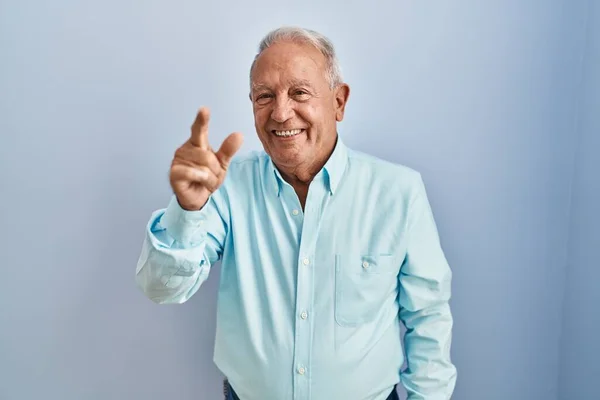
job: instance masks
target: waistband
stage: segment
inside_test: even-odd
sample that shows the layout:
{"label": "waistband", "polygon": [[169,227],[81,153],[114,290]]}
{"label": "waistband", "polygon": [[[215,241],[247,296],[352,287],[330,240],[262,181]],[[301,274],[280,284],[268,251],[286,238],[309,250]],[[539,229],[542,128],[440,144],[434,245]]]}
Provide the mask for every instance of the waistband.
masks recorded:
{"label": "waistband", "polygon": [[[225,379],[223,383],[224,399],[227,400],[240,400],[239,398],[229,383],[227,379]],[[397,386],[396,384],[394,388],[386,400],[399,400],[399,397],[396,390]]]}

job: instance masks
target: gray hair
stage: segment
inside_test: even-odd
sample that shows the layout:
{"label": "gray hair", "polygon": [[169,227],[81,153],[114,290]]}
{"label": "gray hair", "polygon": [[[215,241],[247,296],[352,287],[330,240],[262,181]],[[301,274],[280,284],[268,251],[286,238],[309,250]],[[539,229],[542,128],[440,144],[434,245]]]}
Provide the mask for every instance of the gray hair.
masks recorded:
{"label": "gray hair", "polygon": [[273,30],[266,35],[261,41],[258,47],[258,52],[254,59],[250,69],[250,81],[251,75],[257,60],[261,53],[272,45],[278,42],[288,41],[296,43],[308,44],[313,46],[323,54],[326,60],[326,77],[332,90],[342,82],[342,76],[340,67],[333,44],[327,37],[315,31],[304,28],[284,26]]}

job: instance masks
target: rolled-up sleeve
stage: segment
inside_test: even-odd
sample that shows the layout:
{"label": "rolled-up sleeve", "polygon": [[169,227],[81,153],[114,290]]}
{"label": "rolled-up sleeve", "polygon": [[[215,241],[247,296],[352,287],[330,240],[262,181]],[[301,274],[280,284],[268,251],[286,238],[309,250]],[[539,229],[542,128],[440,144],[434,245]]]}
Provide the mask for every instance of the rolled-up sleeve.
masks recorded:
{"label": "rolled-up sleeve", "polygon": [[216,203],[215,196],[211,197],[204,207],[198,211],[187,211],[181,208],[174,195],[166,209],[158,210],[152,214],[146,227],[141,251],[136,268],[136,284],[148,298],[157,303],[183,303],[193,295],[207,278],[212,264],[221,258],[227,227],[226,220]]}
{"label": "rolled-up sleeve", "polygon": [[451,293],[451,285],[452,273],[441,246],[437,228],[422,179],[419,174],[413,194],[407,218],[407,252],[399,274],[400,295],[399,293],[400,317],[406,328],[404,341],[407,361],[407,367],[401,375],[401,380],[408,393],[408,400],[443,400],[450,399],[455,387],[457,372],[451,360],[450,354],[453,320],[449,304]]}

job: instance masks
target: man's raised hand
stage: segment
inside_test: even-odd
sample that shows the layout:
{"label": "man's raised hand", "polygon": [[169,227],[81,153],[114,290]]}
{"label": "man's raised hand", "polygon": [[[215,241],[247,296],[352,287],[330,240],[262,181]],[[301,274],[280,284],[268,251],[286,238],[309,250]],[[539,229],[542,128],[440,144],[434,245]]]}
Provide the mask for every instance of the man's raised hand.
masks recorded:
{"label": "man's raised hand", "polygon": [[210,113],[207,108],[201,108],[191,128],[191,136],[175,153],[170,170],[170,183],[180,205],[185,210],[198,210],[203,207],[212,193],[217,190],[224,181],[228,167],[232,158],[242,145],[243,137],[241,133],[232,133],[224,141],[218,151],[213,151],[208,142],[208,128]]}

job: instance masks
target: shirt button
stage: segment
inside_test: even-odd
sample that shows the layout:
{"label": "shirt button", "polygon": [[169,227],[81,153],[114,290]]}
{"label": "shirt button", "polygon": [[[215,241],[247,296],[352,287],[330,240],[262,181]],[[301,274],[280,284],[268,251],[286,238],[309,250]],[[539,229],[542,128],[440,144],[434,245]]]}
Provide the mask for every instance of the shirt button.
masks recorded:
{"label": "shirt button", "polygon": [[367,268],[369,267],[369,263],[366,261],[365,260],[362,264],[363,268]]}
{"label": "shirt button", "polygon": [[295,217],[296,216],[299,214],[299,210],[295,209],[292,211],[292,213]]}
{"label": "shirt button", "polygon": [[309,265],[310,262],[308,258],[304,258],[303,260],[303,264],[305,265]]}
{"label": "shirt button", "polygon": [[298,369],[298,373],[301,375],[304,375],[306,371],[304,367],[300,366]]}
{"label": "shirt button", "polygon": [[308,315],[306,311],[303,311],[300,316],[303,320],[307,319]]}

